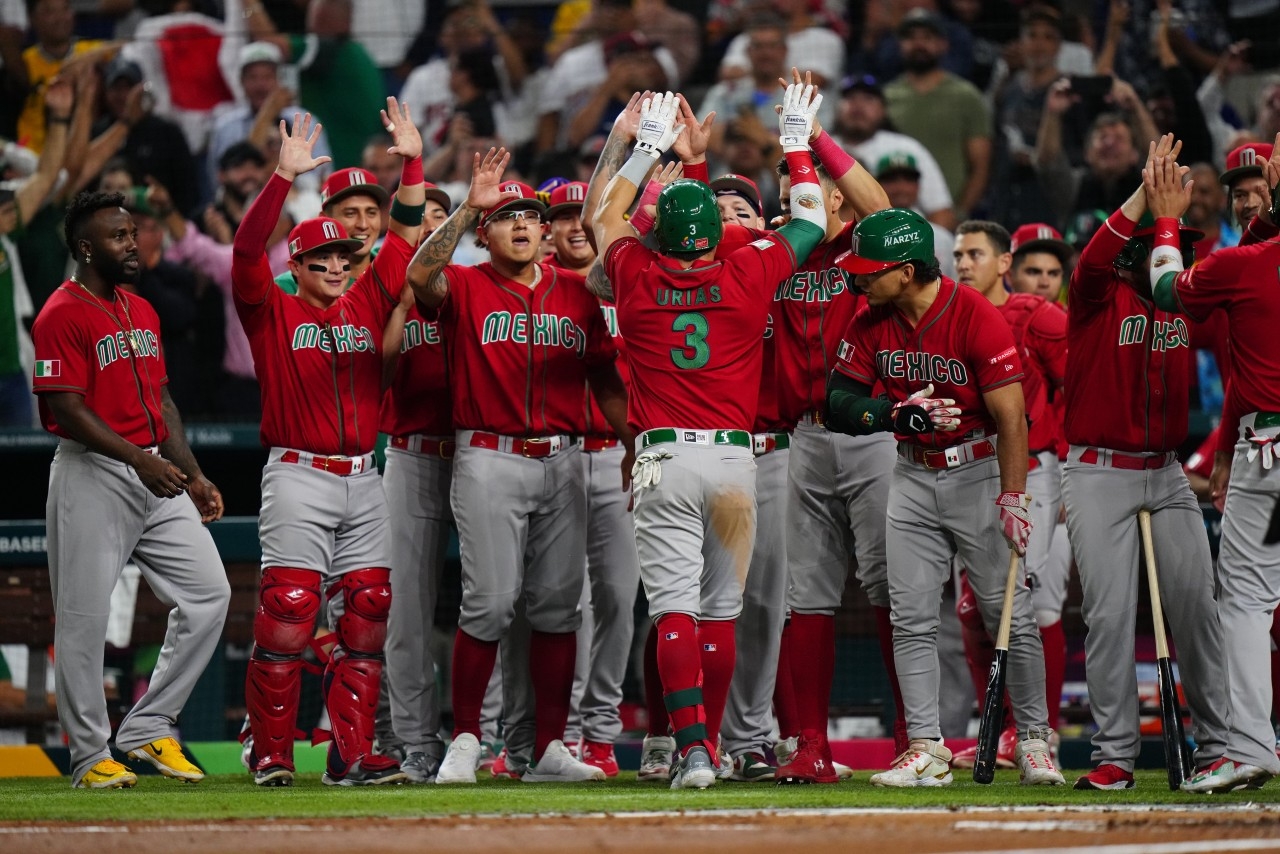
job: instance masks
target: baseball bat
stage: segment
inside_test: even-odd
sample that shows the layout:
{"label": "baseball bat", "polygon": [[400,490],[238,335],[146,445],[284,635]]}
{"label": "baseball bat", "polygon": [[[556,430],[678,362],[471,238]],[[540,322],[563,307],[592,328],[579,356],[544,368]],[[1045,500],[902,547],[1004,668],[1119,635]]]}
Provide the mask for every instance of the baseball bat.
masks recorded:
{"label": "baseball bat", "polygon": [[973,768],[973,781],[982,784],[989,784],[994,781],[998,742],[1002,726],[1009,640],[1014,597],[1018,580],[1019,555],[1016,550],[1011,550],[1003,604],[993,659],[986,686],[975,761]]}
{"label": "baseball bat", "polygon": [[1170,660],[1153,547],[1150,511],[1144,509],[1139,511],[1138,517],[1146,563],[1146,569],[1151,598],[1151,606],[1156,648],[1163,742],[1168,774],[1168,784],[1171,791],[1177,791],[1186,777],[1184,758],[1185,734]]}

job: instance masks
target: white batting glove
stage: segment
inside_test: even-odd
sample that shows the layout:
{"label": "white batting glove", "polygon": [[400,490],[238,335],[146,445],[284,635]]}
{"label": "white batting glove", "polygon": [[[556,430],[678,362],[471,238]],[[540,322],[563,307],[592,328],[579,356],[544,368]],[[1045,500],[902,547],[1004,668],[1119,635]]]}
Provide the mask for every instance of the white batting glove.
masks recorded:
{"label": "white batting glove", "polygon": [[1013,492],[1004,492],[996,500],[999,510],[999,516],[1004,537],[1011,547],[1021,556],[1025,556],[1033,524],[1029,511],[1031,497],[1025,493]]}
{"label": "white batting glove", "polygon": [[647,98],[642,102],[639,127],[634,151],[652,158],[656,160],[671,147],[678,135],[684,130],[684,126],[676,124],[679,108],[678,96],[669,91],[651,98]]}
{"label": "white batting glove", "polygon": [[1246,440],[1251,444],[1247,453],[1247,460],[1252,463],[1261,453],[1263,469],[1268,471],[1272,468],[1274,459],[1280,454],[1280,449],[1277,445],[1276,438],[1258,434],[1250,427],[1245,427]]}
{"label": "white batting glove", "polygon": [[661,461],[673,458],[670,453],[663,451],[650,451],[638,455],[632,469],[632,482],[634,491],[658,485],[661,480]]}
{"label": "white batting glove", "polygon": [[934,430],[941,432],[952,432],[959,428],[960,422],[961,409],[955,406],[955,400],[948,398],[936,398],[932,396],[934,392],[934,387],[932,382],[925,387],[910,394],[904,405],[914,405],[919,406],[927,412],[934,426]]}
{"label": "white batting glove", "polygon": [[784,151],[807,150],[815,116],[822,102],[823,96],[819,94],[814,86],[792,83],[787,88],[783,97],[782,110],[779,116],[780,142]]}

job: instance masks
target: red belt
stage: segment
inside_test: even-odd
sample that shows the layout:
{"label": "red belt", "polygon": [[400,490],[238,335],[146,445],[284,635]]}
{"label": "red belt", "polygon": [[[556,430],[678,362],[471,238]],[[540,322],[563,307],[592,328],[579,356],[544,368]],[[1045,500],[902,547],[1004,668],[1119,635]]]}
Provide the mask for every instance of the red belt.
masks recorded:
{"label": "red belt", "polygon": [[620,439],[600,436],[585,436],[581,438],[580,443],[583,451],[588,452],[598,452],[618,447],[620,443]]}
{"label": "red belt", "polygon": [[452,439],[434,439],[417,434],[393,437],[390,441],[390,446],[398,449],[446,460],[454,458],[457,443]]}
{"label": "red belt", "polygon": [[362,472],[369,468],[368,459],[371,455],[351,457],[341,456],[324,456],[311,454],[290,450],[286,450],[280,455],[279,462],[283,463],[307,465],[315,469],[320,470],[343,477]]}
{"label": "red belt", "polygon": [[506,452],[529,458],[543,458],[555,455],[567,449],[572,441],[566,436],[559,436],[528,438],[510,437],[492,433],[475,431],[472,435],[469,444],[473,447]]}
{"label": "red belt", "polygon": [[1080,453],[1079,462],[1083,464],[1098,465],[1108,465],[1114,468],[1137,471],[1161,469],[1170,464],[1170,454],[1164,453],[1153,456],[1147,456],[1110,451],[1101,454],[1097,448],[1086,448]]}
{"label": "red belt", "polygon": [[927,449],[919,446],[900,443],[899,447],[905,449],[905,455],[914,462],[930,469],[948,469],[996,455],[995,445],[987,438],[944,449]]}

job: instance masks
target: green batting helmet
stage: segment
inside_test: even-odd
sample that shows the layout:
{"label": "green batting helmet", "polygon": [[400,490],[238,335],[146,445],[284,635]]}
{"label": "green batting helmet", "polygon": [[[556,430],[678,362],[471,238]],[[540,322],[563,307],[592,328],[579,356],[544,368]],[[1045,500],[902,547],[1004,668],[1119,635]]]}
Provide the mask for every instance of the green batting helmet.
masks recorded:
{"label": "green batting helmet", "polygon": [[697,180],[679,179],[665,186],[658,196],[654,230],[659,249],[662,253],[672,255],[701,255],[715,248],[722,237],[723,226],[714,194],[710,187]]}
{"label": "green batting helmet", "polygon": [[934,254],[934,233],[930,223],[913,210],[892,208],[875,212],[860,221],[853,230],[851,250],[838,258],[835,264],[854,275],[875,274],[892,267],[909,262],[937,263]]}

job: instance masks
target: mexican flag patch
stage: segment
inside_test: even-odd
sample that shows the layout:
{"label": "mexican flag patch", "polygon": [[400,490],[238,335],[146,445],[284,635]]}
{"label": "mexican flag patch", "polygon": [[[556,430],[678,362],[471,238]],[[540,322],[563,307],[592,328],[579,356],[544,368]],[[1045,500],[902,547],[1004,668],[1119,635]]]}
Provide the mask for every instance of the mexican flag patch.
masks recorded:
{"label": "mexican flag patch", "polygon": [[46,378],[59,377],[61,373],[60,369],[61,365],[60,360],[42,360],[35,363],[34,374],[34,378]]}

